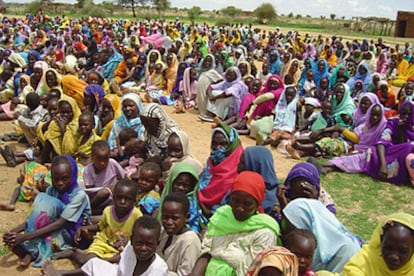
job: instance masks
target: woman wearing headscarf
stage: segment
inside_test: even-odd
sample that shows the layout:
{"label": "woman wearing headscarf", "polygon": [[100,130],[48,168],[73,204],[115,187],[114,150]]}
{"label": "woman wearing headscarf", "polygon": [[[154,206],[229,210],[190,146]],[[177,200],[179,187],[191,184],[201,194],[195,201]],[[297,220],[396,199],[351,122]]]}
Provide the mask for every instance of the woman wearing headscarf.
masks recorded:
{"label": "woman wearing headscarf", "polygon": [[329,68],[329,66],[326,60],[324,59],[319,59],[314,65],[312,68],[312,69],[314,73],[314,82],[317,87],[321,86],[320,85],[320,80],[323,78],[329,78],[330,77],[328,72]]}
{"label": "woman wearing headscarf", "polygon": [[166,85],[166,90],[164,91],[164,95],[169,95],[171,94],[173,89],[176,84],[177,79],[177,75],[178,63],[176,55],[173,53],[169,53],[166,59],[166,63],[167,67],[165,71]]}
{"label": "woman wearing headscarf", "polygon": [[270,214],[274,207],[276,202],[276,190],[279,184],[277,176],[274,169],[274,164],[273,157],[269,149],[262,146],[250,146],[252,147],[247,147],[240,157],[240,161],[238,165],[238,172],[247,171],[251,171],[259,173],[263,178],[266,186],[265,197],[262,206],[265,213]]}
{"label": "woman wearing headscarf", "polygon": [[244,152],[236,130],[227,125],[219,123],[215,129],[213,129],[211,139],[211,152],[204,170],[200,177],[200,189],[199,194],[200,204],[207,215],[216,209],[230,188],[233,181],[237,174],[237,164],[239,163],[241,154]]}
{"label": "woman wearing headscarf", "polygon": [[112,126],[116,119],[121,116],[121,101],[119,97],[115,94],[109,94],[104,96],[101,102],[101,111],[99,115],[99,120],[97,130],[98,135],[100,135],[103,140],[108,140],[109,136],[111,132]]}
{"label": "woman wearing headscarf", "polygon": [[414,158],[414,145],[412,145],[412,141],[414,141],[414,107],[409,101],[402,104],[400,111],[400,117],[398,118],[389,119],[385,129],[382,134],[381,138],[375,147],[370,148],[367,154],[367,162],[364,171],[372,177],[381,179],[399,186],[410,183],[414,183],[413,178],[414,174],[412,166],[412,161]]}
{"label": "woman wearing headscarf", "polygon": [[283,81],[287,75],[288,75],[292,76],[293,80],[294,81],[290,84],[296,85],[298,84],[301,76],[301,64],[299,60],[295,58],[294,58],[290,60],[287,65],[287,68],[284,75],[280,77],[282,77]]}
{"label": "woman wearing headscarf", "polygon": [[207,42],[203,39],[200,37],[199,36],[196,40],[196,46],[197,50],[201,53],[202,57],[203,58],[204,58],[209,54],[208,51]]}
{"label": "woman wearing headscarf", "polygon": [[144,128],[142,133],[143,134],[139,136],[146,144],[150,154],[150,156],[154,156],[159,155],[164,158],[166,157],[167,153],[167,141],[170,134],[180,129],[175,121],[167,115],[167,114],[159,104],[153,103],[148,103],[140,113],[140,118]]}
{"label": "woman wearing headscarf", "polygon": [[45,142],[44,143],[44,147],[40,156],[40,163],[44,163],[50,159],[51,155],[54,156],[62,154],[71,154],[75,153],[77,147],[76,144],[76,136],[78,132],[78,120],[81,112],[74,99],[67,97],[62,97],[58,102],[58,115],[53,119],[44,135]]}
{"label": "woman wearing headscarf", "polygon": [[282,62],[281,62],[279,53],[277,49],[272,49],[269,53],[268,60],[270,68],[270,73],[273,74],[279,75],[281,70]]}
{"label": "woman wearing headscarf", "polygon": [[55,88],[61,90],[61,76],[56,70],[52,68],[47,68],[43,73],[42,83],[44,84],[45,92],[48,93],[49,93],[50,90]]}
{"label": "woman wearing headscarf", "polygon": [[102,66],[99,71],[104,77],[104,78],[108,79],[108,80],[113,78],[114,74],[113,72],[118,65],[123,60],[123,56],[114,49],[110,48],[105,51],[109,52],[106,54],[109,55],[109,56],[106,62]]}
{"label": "woman wearing headscarf", "polygon": [[49,65],[45,62],[40,60],[35,62],[33,67],[33,71],[34,71],[31,77],[31,78],[35,78],[38,82],[36,87],[32,87],[34,88],[37,94],[42,95],[47,94],[46,88],[44,82],[44,78],[43,80],[44,73],[49,67]]}
{"label": "woman wearing headscarf", "polygon": [[259,252],[270,247],[275,246],[278,241],[279,226],[275,220],[264,213],[261,207],[265,194],[265,185],[262,177],[257,173],[248,171],[244,171],[232,180],[229,205],[221,206],[211,218],[209,223],[207,232],[202,244],[202,252],[194,267],[193,271],[193,275],[245,275]]}
{"label": "woman wearing headscarf", "polygon": [[16,53],[11,53],[7,59],[8,60],[10,69],[12,74],[8,80],[7,79],[6,83],[5,87],[7,87],[1,91],[0,92],[0,103],[5,103],[13,98],[13,96],[17,96],[18,89],[19,79],[22,74],[22,70],[26,64],[26,62],[21,55],[20,55]]}
{"label": "woman wearing headscarf", "polygon": [[358,65],[357,71],[355,75],[349,79],[346,83],[349,86],[347,87],[353,88],[357,80],[361,80],[363,83],[363,92],[368,92],[369,85],[372,79],[368,64],[367,64],[363,62]]}
{"label": "woman wearing headscarf", "polygon": [[62,92],[66,95],[74,99],[79,107],[80,108],[82,109],[84,105],[84,89],[89,85],[85,82],[81,80],[76,76],[72,75],[64,75],[61,80],[62,88]]}
{"label": "woman wearing headscarf", "polygon": [[197,97],[196,99],[200,116],[200,118],[208,118],[207,106],[208,100],[207,91],[211,84],[217,83],[219,81],[223,79],[221,75],[215,70],[215,58],[213,55],[209,54],[202,60],[201,65],[197,88]]}
{"label": "woman wearing headscarf", "polygon": [[118,117],[112,125],[112,128],[108,139],[108,143],[111,150],[114,150],[117,146],[117,138],[119,134],[123,129],[130,128],[134,130],[138,133],[138,136],[142,134],[143,130],[143,126],[141,122],[140,116],[140,112],[144,109],[142,104],[141,99],[138,94],[132,93],[127,93],[122,97],[121,102],[122,111],[120,117]]}
{"label": "woman wearing headscarf", "polygon": [[351,97],[350,95],[350,91],[348,86],[342,83],[339,83],[334,87],[332,99],[331,98],[332,106],[332,115],[335,116],[341,114],[353,114],[356,108],[354,101]]}
{"label": "woman wearing headscarf", "polygon": [[[302,163],[295,164],[289,172],[282,187],[279,189],[277,194],[278,198],[279,206],[281,210],[291,201],[297,198],[311,198],[319,200],[331,213],[336,214],[336,209],[335,204],[331,196],[321,187],[319,170],[318,172],[317,168],[313,164],[309,163]],[[277,216],[278,221],[280,221],[281,217]]]}
{"label": "woman wearing headscarf", "polygon": [[381,275],[414,275],[414,259],[413,255],[414,249],[414,218],[411,214],[403,213],[394,213],[381,220],[378,224],[373,233],[369,242],[363,245],[362,249],[352,257],[348,263],[346,264],[342,273],[343,276],[358,276]]}
{"label": "woman wearing headscarf", "polygon": [[39,52],[35,50],[32,50],[28,52],[28,62],[27,67],[25,70],[25,74],[30,75],[28,76],[32,75],[34,68],[35,67],[33,67],[36,62],[41,60],[42,59],[40,54]]}
{"label": "woman wearing headscarf", "polygon": [[346,66],[343,64],[338,64],[332,71],[330,79],[330,86],[333,87],[338,83],[346,83],[348,80],[350,76]]}
{"label": "woman wearing headscarf", "polygon": [[211,85],[207,92],[209,99],[207,106],[207,110],[211,113],[223,120],[229,117],[236,116],[238,115],[240,107],[242,97],[247,93],[248,93],[248,89],[244,82],[241,79],[240,70],[236,67],[231,67],[226,70],[225,76],[225,80],[219,83]]}
{"label": "woman wearing headscarf", "polygon": [[[77,179],[78,175],[78,169],[75,161],[70,155],[62,155],[55,158],[52,162],[51,170],[52,178],[52,186],[48,187],[45,193],[40,193],[35,197],[30,214],[25,222],[17,226],[4,234],[4,240],[11,250],[20,258],[18,262],[21,266],[27,267],[31,261],[34,261],[33,267],[41,267],[44,261],[48,259],[52,256],[52,248],[61,250],[74,245],[74,237],[76,232],[84,222],[88,222],[91,211],[89,200],[85,192],[79,187]],[[75,246],[87,248],[83,242]]]}
{"label": "woman wearing headscarf", "polygon": [[102,100],[105,95],[105,93],[101,85],[95,84],[90,84],[85,87],[83,92],[84,94],[84,99],[83,103],[85,108],[93,114],[98,116],[98,112],[101,105]]}
{"label": "woman wearing headscarf", "polygon": [[354,127],[357,127],[362,124],[366,122],[367,117],[369,117],[369,113],[367,113],[368,109],[373,105],[378,104],[380,103],[378,98],[374,93],[368,92],[361,95],[363,96],[359,99],[359,104],[357,108],[353,114],[353,123]]}
{"label": "woman wearing headscarf", "polygon": [[282,234],[286,234],[295,229],[305,229],[311,231],[317,239],[317,246],[315,250],[311,267],[314,271],[325,270],[332,272],[342,272],[344,266],[349,260],[360,248],[360,240],[351,233],[319,200],[307,198],[298,198],[289,202],[287,206],[283,209]]}
{"label": "woman wearing headscarf", "polygon": [[258,254],[248,270],[245,276],[256,276],[261,275],[262,270],[265,269],[268,273],[272,273],[272,275],[295,276],[299,275],[299,266],[298,259],[295,254],[294,254],[287,249],[279,246],[275,246],[264,250]]}

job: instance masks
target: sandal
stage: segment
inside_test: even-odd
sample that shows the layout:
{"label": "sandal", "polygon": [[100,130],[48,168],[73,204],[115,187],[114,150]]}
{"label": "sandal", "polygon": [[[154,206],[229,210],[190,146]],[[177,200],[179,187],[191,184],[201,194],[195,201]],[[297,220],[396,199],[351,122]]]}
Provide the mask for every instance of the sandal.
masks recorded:
{"label": "sandal", "polygon": [[13,152],[10,146],[8,145],[7,145],[1,150],[1,154],[5,160],[7,164],[7,166],[11,167],[15,167],[17,165],[15,157]]}

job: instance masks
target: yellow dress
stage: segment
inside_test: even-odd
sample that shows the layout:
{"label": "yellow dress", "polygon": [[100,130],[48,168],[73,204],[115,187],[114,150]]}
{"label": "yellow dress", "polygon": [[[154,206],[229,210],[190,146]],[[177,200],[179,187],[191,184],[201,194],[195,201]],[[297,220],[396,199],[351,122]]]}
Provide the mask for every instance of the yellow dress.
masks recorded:
{"label": "yellow dress", "polygon": [[101,258],[108,258],[112,257],[116,254],[120,253],[117,248],[121,243],[125,247],[131,236],[134,223],[138,218],[142,216],[141,212],[138,208],[134,207],[131,211],[126,217],[117,219],[113,204],[104,209],[102,218],[98,224],[100,231],[96,234],[92,243],[88,249],[86,253],[91,253],[96,255]]}

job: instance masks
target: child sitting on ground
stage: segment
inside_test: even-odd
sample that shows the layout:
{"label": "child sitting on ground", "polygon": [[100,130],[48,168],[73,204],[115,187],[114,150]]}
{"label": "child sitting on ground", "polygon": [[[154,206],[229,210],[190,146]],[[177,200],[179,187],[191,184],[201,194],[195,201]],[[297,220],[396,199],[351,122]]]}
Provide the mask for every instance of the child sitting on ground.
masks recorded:
{"label": "child sitting on ground", "polygon": [[313,97],[316,89],[317,88],[315,83],[314,80],[314,73],[312,70],[308,70],[306,74],[306,79],[303,85],[303,94],[307,97]]}
{"label": "child sitting on ground", "polygon": [[145,160],[148,156],[148,150],[143,141],[137,138],[131,138],[125,143],[124,152],[129,158],[128,161],[128,165],[124,168],[125,170],[126,176],[129,177],[133,174],[136,173],[139,168],[144,162]]}
{"label": "child sitting on ground", "polygon": [[[143,215],[135,206],[135,199],[138,192],[136,184],[131,180],[124,178],[117,183],[114,189],[114,204],[105,208],[102,218],[97,225],[80,226],[75,236],[75,242],[82,237],[87,238],[92,233],[96,233],[92,243],[85,253],[77,248],[70,248],[54,254],[54,259],[69,258],[77,264],[81,266],[91,259],[95,257],[105,260],[111,263],[118,263],[120,259],[120,254],[123,250],[128,242],[128,240],[132,233],[132,228],[135,221]],[[71,272],[76,274],[76,270]]]}
{"label": "child sitting on ground", "polygon": [[131,139],[135,138],[139,135],[138,134],[134,129],[130,128],[125,128],[119,132],[118,136],[116,140],[116,148],[112,151],[111,152],[111,158],[113,158],[119,161],[121,166],[124,167],[128,164],[128,160],[126,160],[126,157],[124,153],[125,144]]}
{"label": "child sitting on ground", "polygon": [[294,254],[297,256],[299,264],[299,271],[298,276],[316,276],[316,273],[312,271],[311,263],[312,263],[314,252],[317,246],[317,241],[314,235],[311,231],[302,229],[295,229],[290,232],[286,235],[282,237],[282,242],[283,246],[290,250]]}
{"label": "child sitting on ground", "polygon": [[165,89],[166,82],[164,74],[165,69],[165,65],[161,62],[157,62],[154,67],[154,71],[151,75],[149,84],[146,89],[148,93],[150,102],[151,101],[158,101],[159,99],[163,94],[164,89]]}
{"label": "child sitting on ground", "polygon": [[92,149],[92,144],[97,141],[102,139],[96,134],[95,129],[95,125],[94,116],[91,112],[87,111],[82,113],[79,117],[79,125],[78,134],[76,140],[77,151],[73,155],[77,161],[85,165],[90,162],[90,157]]}
{"label": "child sitting on ground", "polygon": [[[120,261],[118,266],[98,258],[92,258],[81,268],[84,274],[89,275],[131,275],[154,276],[168,276],[168,267],[164,260],[156,253],[157,246],[160,235],[161,224],[156,219],[149,216],[141,216],[134,224],[131,239],[120,255]],[[56,271],[53,267],[52,263],[48,260],[43,267],[43,273],[46,275],[56,275]]]}
{"label": "child sitting on ground", "polygon": [[86,166],[83,175],[85,190],[90,200],[93,215],[101,214],[103,209],[108,205],[112,203],[112,195],[113,187],[118,180],[124,178],[125,173],[122,167],[114,159],[110,158],[110,149],[108,143],[103,140],[97,140],[92,145],[91,156],[92,162]]}
{"label": "child sitting on ground", "polygon": [[158,182],[161,177],[161,169],[159,165],[153,162],[145,162],[139,169],[137,172],[131,175],[131,179],[137,183],[139,191],[136,199],[137,205],[140,209],[143,214],[151,215],[155,217],[157,216],[157,210],[160,204],[160,195],[158,191],[156,186]]}
{"label": "child sitting on ground", "polygon": [[189,202],[186,195],[182,192],[174,192],[165,197],[162,205],[161,220],[163,227],[157,252],[167,263],[169,272],[170,274],[185,275],[191,274],[194,265],[201,251],[201,241],[197,234],[186,227],[186,224],[189,218]]}

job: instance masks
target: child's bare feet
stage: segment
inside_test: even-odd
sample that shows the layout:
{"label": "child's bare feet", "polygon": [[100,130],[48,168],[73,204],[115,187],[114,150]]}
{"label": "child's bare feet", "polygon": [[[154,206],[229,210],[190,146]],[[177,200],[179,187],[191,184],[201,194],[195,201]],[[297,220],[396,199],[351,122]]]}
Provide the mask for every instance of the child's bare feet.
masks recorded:
{"label": "child's bare feet", "polygon": [[43,263],[41,271],[41,275],[53,276],[57,276],[61,275],[54,267],[52,261],[48,260],[47,260]]}
{"label": "child's bare feet", "polygon": [[10,204],[0,203],[0,210],[9,211],[14,211],[15,209],[15,205],[13,204],[14,205]]}
{"label": "child's bare feet", "polygon": [[31,255],[28,254],[26,255],[22,258],[20,258],[17,262],[20,267],[27,268],[30,264],[32,260]]}

